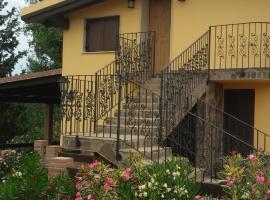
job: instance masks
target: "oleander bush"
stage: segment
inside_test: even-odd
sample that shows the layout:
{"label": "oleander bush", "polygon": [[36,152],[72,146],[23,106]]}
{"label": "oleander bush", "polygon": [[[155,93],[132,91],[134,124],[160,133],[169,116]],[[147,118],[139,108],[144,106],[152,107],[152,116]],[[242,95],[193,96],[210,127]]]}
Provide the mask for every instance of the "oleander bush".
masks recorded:
{"label": "oleander bush", "polygon": [[20,200],[73,200],[76,192],[75,185],[73,181],[69,177],[67,174],[60,174],[53,178],[49,180],[47,170],[41,163],[40,157],[37,153],[31,152],[22,154],[12,151],[5,155],[2,159],[0,167],[5,170],[3,177],[0,183],[0,199],[7,200],[19,199]]}
{"label": "oleander bush", "polygon": [[6,177],[16,172],[20,162],[22,155],[21,153],[14,150],[10,151],[5,151],[5,152],[0,159],[0,182],[1,182],[5,181]]}
{"label": "oleander bush", "polygon": [[75,186],[75,182],[65,173],[62,173],[58,175],[49,180],[49,183],[45,192],[45,198],[43,199],[54,200],[73,200],[75,196],[76,190]]}
{"label": "oleander bush", "polygon": [[224,169],[219,176],[224,180],[220,183],[223,188],[224,192],[227,194],[227,198],[234,200],[244,199],[257,200],[265,200],[270,199],[270,169],[268,163],[268,155],[261,153],[251,154],[244,158],[241,154],[236,153],[224,159]]}
{"label": "oleander bush", "polygon": [[76,178],[77,178],[76,188],[77,188],[76,200],[93,200],[97,199],[108,200],[118,199],[125,200],[136,199],[141,200],[172,199],[194,200],[199,188],[194,179],[189,177],[192,175],[193,169],[189,162],[185,159],[175,158],[163,164],[155,163],[149,165],[143,164],[141,160],[137,160],[131,155],[129,167],[127,168],[116,169],[97,161],[90,164],[82,166]]}

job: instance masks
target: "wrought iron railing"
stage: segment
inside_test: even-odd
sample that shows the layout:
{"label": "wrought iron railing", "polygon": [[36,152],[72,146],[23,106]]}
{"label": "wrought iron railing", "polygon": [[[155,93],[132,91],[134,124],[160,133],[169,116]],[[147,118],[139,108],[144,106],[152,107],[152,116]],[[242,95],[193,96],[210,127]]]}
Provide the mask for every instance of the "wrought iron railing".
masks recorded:
{"label": "wrought iron railing", "polygon": [[[66,76],[62,85],[62,129],[64,134],[78,134],[116,139],[116,152],[118,160],[127,151],[133,148],[151,160],[163,162],[175,155],[188,158],[194,165],[196,180],[200,175],[200,180],[213,180],[222,164],[222,158],[233,150],[246,154],[259,149],[268,150],[266,145],[270,139],[268,135],[215,107],[210,105],[201,99],[206,91],[205,88],[211,69],[225,69],[223,61],[230,68],[245,68],[268,67],[267,32],[267,23],[250,23],[212,27],[164,68],[161,72],[161,90],[160,95],[144,87],[142,83],[154,76],[154,33],[146,33],[126,34],[119,36],[120,45],[116,60],[98,71],[95,75],[75,76]],[[254,43],[252,38],[254,28],[256,34],[262,34],[258,39],[264,49],[259,51],[259,65],[257,56],[251,48],[254,48]],[[244,137],[247,132],[255,136],[249,141]],[[242,46],[241,41],[248,37],[247,46]],[[237,35],[233,34],[234,26],[238,28]],[[238,50],[233,51],[231,43],[238,44],[234,47]],[[225,44],[224,51],[219,50],[221,44]],[[244,57],[244,47],[249,49]],[[263,27],[260,32],[256,32],[259,26]],[[223,29],[226,30],[225,39],[221,39],[224,35]],[[248,32],[243,31],[249,26]],[[244,62],[250,64],[245,67]],[[235,56],[231,56],[234,51]]]}
{"label": "wrought iron railing", "polygon": [[[165,98],[175,105],[177,105],[171,113],[168,113],[171,115],[180,114],[179,110],[186,109],[184,110],[189,111],[192,107],[186,107],[188,98],[195,90],[197,88],[202,85],[203,86],[206,84],[209,65],[208,61],[209,59],[209,39],[210,35],[208,30],[197,40],[179,55],[174,59],[166,66],[162,69],[161,74],[161,95],[165,100]],[[162,110],[165,105],[160,104],[160,109]],[[173,124],[178,124],[179,122],[174,121]],[[201,90],[197,90],[197,92],[203,91],[202,88]]]}
{"label": "wrought iron railing", "polygon": [[154,44],[154,34],[151,32],[147,33],[122,34],[121,37],[136,41],[134,43],[140,42],[140,43],[125,49],[124,54],[120,55],[112,62],[99,70],[93,75],[80,75],[64,76],[61,84],[62,98],[62,132],[65,134],[80,134],[84,135],[86,134],[97,133],[97,128],[98,124],[105,120],[117,104],[118,98],[117,78],[119,74],[124,75],[135,81],[142,83],[153,76]]}
{"label": "wrought iron railing", "polygon": [[211,37],[211,65],[210,65],[212,69],[236,69],[259,68],[270,68],[270,23],[266,22],[251,22],[249,23],[245,23],[231,24],[212,26],[210,27]]}
{"label": "wrought iron railing", "polygon": [[[263,151],[268,152],[270,151],[270,147],[267,147],[270,141],[270,135],[237,118],[234,116],[226,112],[221,108],[222,104],[218,105],[208,103],[203,97],[199,98],[192,96],[188,97],[189,105],[196,105],[201,108],[201,112],[196,114],[206,119],[217,127],[233,135],[240,140],[244,141],[250,145],[255,149]],[[245,155],[249,154],[251,149],[245,149],[244,147],[238,146],[231,141],[230,142],[230,138],[223,137],[222,141],[223,145],[224,153],[228,154],[230,150],[237,150],[241,153]]]}
{"label": "wrought iron railing", "polygon": [[144,43],[151,46],[149,47],[154,49],[155,33],[153,32],[135,32],[133,33],[123,33],[118,35],[117,37],[118,45],[116,53],[116,58],[120,56],[125,54],[128,50],[139,44]]}
{"label": "wrought iron railing", "polygon": [[[209,120],[207,113],[201,112],[201,107],[207,106],[198,101],[194,104],[191,99],[187,101],[188,105],[191,109],[187,111],[184,109],[177,110],[183,114],[177,115],[171,115],[172,112],[175,112],[176,105],[166,98],[164,98],[139,84],[120,76],[120,81],[118,81],[118,87],[121,88],[118,99],[122,99],[115,110],[112,118],[107,118],[107,123],[100,126],[100,131],[104,131],[104,134],[111,138],[117,139],[117,158],[121,158],[121,156],[130,151],[130,148],[134,149],[152,161],[165,162],[173,156],[185,157],[191,161],[194,167],[194,177],[199,181],[212,181],[217,178],[216,176],[219,169],[222,165],[222,158],[228,154],[224,150],[221,142],[223,137],[230,139],[235,145],[231,150],[240,151],[244,148],[251,152],[255,150],[254,146],[242,140],[225,130],[219,125],[220,121],[212,115],[213,120]],[[160,102],[163,106],[162,111],[159,110]],[[162,121],[160,113],[163,117]]]}

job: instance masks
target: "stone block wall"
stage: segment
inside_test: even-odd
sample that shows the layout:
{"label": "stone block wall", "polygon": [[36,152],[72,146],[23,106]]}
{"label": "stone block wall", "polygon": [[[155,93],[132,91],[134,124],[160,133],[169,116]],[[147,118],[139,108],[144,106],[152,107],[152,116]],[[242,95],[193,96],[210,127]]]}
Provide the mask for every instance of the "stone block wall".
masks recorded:
{"label": "stone block wall", "polygon": [[67,168],[71,167],[74,165],[74,161],[73,158],[65,157],[58,157],[58,153],[62,150],[62,147],[53,145],[48,145],[48,141],[46,140],[36,140],[34,143],[34,150],[39,153],[40,157],[41,156],[43,164],[46,166],[48,170],[48,174],[49,178],[55,176],[60,173],[68,171],[67,170]]}

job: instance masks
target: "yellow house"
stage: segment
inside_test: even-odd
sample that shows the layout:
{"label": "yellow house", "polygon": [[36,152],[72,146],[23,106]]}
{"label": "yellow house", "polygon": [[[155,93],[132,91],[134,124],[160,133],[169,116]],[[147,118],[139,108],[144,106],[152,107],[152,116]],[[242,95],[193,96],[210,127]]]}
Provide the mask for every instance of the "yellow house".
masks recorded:
{"label": "yellow house", "polygon": [[28,23],[38,23],[63,29],[62,94],[62,134],[61,145],[68,149],[77,149],[98,152],[113,162],[118,161],[130,151],[138,151],[151,160],[165,160],[175,155],[187,157],[204,173],[212,177],[220,163],[220,158],[233,150],[246,154],[254,150],[270,150],[270,40],[270,15],[268,11],[270,4],[269,0],[118,0],[44,0],[21,10],[22,19]]}

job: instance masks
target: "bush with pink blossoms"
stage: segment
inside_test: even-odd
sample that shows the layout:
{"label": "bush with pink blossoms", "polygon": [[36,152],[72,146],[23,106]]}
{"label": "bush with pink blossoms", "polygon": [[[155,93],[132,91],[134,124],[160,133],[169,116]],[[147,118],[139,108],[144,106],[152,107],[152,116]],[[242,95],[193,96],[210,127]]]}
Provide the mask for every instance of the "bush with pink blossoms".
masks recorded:
{"label": "bush with pink blossoms", "polygon": [[76,200],[140,200],[172,199],[177,200],[193,200],[198,192],[198,185],[194,179],[187,178],[193,173],[193,169],[189,162],[185,159],[177,158],[173,158],[166,163],[159,163],[155,162],[150,164],[143,164],[142,160],[134,155],[129,156],[129,168],[121,168],[117,169],[111,168],[109,166],[97,161],[87,165],[82,166],[77,176],[77,185],[76,183],[77,191]]}
{"label": "bush with pink blossoms", "polygon": [[134,188],[137,182],[137,177],[131,168],[127,168],[117,169],[113,168],[98,161],[96,161],[88,165],[83,165],[80,170],[77,174],[76,179],[77,179],[76,186],[77,189],[76,200],[109,200],[124,199],[128,200],[134,198]]}
{"label": "bush with pink blossoms", "polygon": [[261,153],[257,153],[255,154],[250,154],[245,158],[238,154],[234,154],[227,157],[224,161],[224,168],[221,174],[222,179],[221,184],[225,192],[230,199],[236,200],[240,199],[265,200],[270,198],[270,169],[268,165],[268,155]]}

